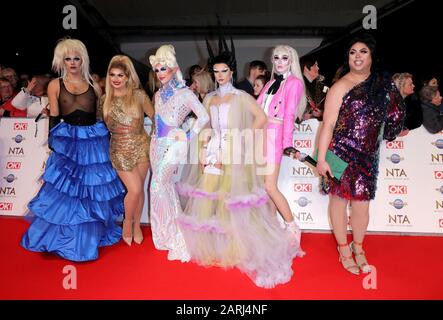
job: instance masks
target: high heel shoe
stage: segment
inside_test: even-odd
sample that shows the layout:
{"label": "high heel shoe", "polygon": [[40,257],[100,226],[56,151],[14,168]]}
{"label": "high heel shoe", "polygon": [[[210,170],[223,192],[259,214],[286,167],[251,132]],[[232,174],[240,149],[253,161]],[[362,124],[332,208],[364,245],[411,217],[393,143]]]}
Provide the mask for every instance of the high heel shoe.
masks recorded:
{"label": "high heel shoe", "polygon": [[122,233],[122,238],[125,243],[129,246],[131,246],[133,238],[133,222],[126,219],[124,219],[122,229],[124,230],[125,228],[125,223],[131,223],[131,235],[129,236],[124,236],[124,232],[123,230]]}
{"label": "high heel shoe", "polygon": [[134,224],[134,234],[133,239],[135,243],[140,245],[143,241],[143,233],[139,224],[137,229]]}
{"label": "high heel shoe", "polygon": [[[351,242],[350,247],[351,251],[354,253],[356,262],[358,266],[363,273],[369,273],[372,271],[370,266],[368,263],[366,258],[365,253],[362,248],[362,243]],[[356,245],[361,247],[361,251],[359,252],[356,251],[355,248]]]}
{"label": "high heel shoe", "polygon": [[[359,275],[360,274],[358,265],[356,263],[352,256],[352,254],[348,256],[345,256],[341,253],[340,248],[341,247],[346,247],[348,246],[347,242],[346,244],[338,244],[337,249],[337,250],[339,254],[339,260],[344,268],[349,272],[355,275]],[[346,261],[350,261],[352,263],[346,263]]]}

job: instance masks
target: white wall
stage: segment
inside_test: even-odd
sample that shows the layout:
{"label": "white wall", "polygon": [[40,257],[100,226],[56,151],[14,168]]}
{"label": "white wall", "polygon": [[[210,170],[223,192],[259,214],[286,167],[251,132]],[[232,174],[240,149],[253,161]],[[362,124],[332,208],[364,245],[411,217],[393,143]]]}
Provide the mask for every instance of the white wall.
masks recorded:
{"label": "white wall", "polygon": [[[267,38],[263,39],[254,39],[234,40],[238,72],[238,78],[242,79],[247,71],[248,63],[253,60],[264,60],[270,69],[271,68],[270,57],[272,47],[281,44],[286,44],[295,48],[300,56],[302,56],[318,46],[322,40],[321,38],[306,38],[290,39]],[[185,41],[161,42],[123,42],[120,49],[126,54],[136,59],[145,64],[148,64],[148,58],[150,54],[154,54],[156,49],[163,44],[172,44],[175,48],[178,62],[181,68],[185,78],[187,79],[188,69],[191,65],[196,64],[205,65],[208,57],[205,41],[195,40],[189,40]],[[211,44],[213,48],[218,48],[218,43],[214,41]],[[230,46],[230,39],[227,44]]]}

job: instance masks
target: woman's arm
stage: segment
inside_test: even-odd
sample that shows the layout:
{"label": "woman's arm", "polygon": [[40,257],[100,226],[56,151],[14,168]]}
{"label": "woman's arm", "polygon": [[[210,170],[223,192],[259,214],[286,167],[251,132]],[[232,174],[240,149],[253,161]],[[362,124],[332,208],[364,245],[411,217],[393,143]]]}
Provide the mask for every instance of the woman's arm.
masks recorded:
{"label": "woman's arm", "polygon": [[47,92],[50,111],[50,116],[54,117],[58,117],[60,113],[59,112],[58,98],[59,94],[60,87],[59,83],[59,79],[54,79],[49,83]]}
{"label": "woman's arm", "polygon": [[300,79],[288,79],[289,82],[284,87],[285,93],[284,99],[285,99],[284,105],[283,126],[283,150],[289,147],[293,147],[293,136],[295,121],[295,116],[297,109],[298,104],[302,94],[303,86]]}
{"label": "woman's arm", "polygon": [[319,137],[318,150],[317,169],[320,175],[325,176],[328,171],[331,176],[333,176],[332,172],[328,164],[325,159],[327,150],[332,138],[334,130],[345,91],[345,89],[341,81],[338,81],[328,92],[325,103],[325,107],[323,117],[323,122]]}
{"label": "woman's arm", "polygon": [[209,116],[206,110],[203,105],[202,105],[198,99],[190,90],[186,89],[187,90],[186,97],[186,102],[190,109],[194,112],[197,117],[197,119],[194,125],[191,129],[191,131],[190,129],[191,135],[196,134],[198,134],[206,125],[209,121]]}
{"label": "woman's arm", "polygon": [[152,120],[154,116],[154,109],[153,105],[151,101],[147,95],[144,91],[142,91],[143,97],[143,110],[146,115]]}

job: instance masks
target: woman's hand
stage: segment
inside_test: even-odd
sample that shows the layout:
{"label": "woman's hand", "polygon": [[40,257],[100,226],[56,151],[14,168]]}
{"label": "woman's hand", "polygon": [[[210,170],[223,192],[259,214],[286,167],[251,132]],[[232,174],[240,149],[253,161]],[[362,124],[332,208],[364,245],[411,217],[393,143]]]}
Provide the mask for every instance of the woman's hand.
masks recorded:
{"label": "woman's hand", "polygon": [[284,149],[283,154],[293,159],[301,160],[301,153],[296,149],[292,147],[288,147]]}
{"label": "woman's hand", "polygon": [[319,160],[316,167],[318,172],[321,176],[323,176],[327,177],[328,172],[329,173],[329,177],[333,177],[333,175],[329,165],[325,160]]}
{"label": "woman's hand", "polygon": [[26,89],[29,94],[32,94],[32,90],[35,88],[37,81],[37,80],[34,76],[31,81],[28,84]]}
{"label": "woman's hand", "polygon": [[178,129],[180,130],[174,130],[170,132],[173,134],[173,139],[176,141],[187,141],[188,139],[184,130]]}
{"label": "woman's hand", "polygon": [[207,151],[207,146],[203,146],[200,148],[199,157],[199,163],[203,166],[204,166],[208,163],[206,163]]}

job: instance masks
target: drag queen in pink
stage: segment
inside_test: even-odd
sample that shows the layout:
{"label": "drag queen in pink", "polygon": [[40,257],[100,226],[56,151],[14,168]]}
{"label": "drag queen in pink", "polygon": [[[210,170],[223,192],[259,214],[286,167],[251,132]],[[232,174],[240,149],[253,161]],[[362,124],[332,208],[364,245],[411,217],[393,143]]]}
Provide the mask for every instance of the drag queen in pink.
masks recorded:
{"label": "drag queen in pink", "polygon": [[273,79],[268,82],[263,89],[257,101],[263,108],[268,118],[266,129],[266,155],[268,167],[268,171],[265,177],[265,186],[267,192],[285,221],[286,228],[300,243],[300,230],[295,221],[288,203],[285,197],[279,190],[277,185],[281,161],[283,153],[295,158],[295,150],[293,147],[293,136],[295,116],[299,117],[303,114],[306,103],[305,91],[300,68],[298,54],[292,47],[285,45],[281,45],[274,48],[272,55],[273,69]]}
{"label": "drag queen in pink", "polygon": [[175,57],[175,51],[173,45],[163,45],[157,51],[155,55],[151,55],[149,60],[162,86],[155,96],[155,131],[151,140],[150,153],[152,172],[152,177],[150,191],[150,220],[153,240],[155,247],[159,250],[169,250],[168,260],[179,260],[186,263],[190,258],[183,237],[176,223],[176,219],[182,211],[175,188],[174,175],[178,168],[180,163],[186,161],[187,141],[187,135],[181,127],[187,115],[192,111],[196,114],[197,120],[189,132],[191,137],[196,136],[209,120],[209,116],[196,96],[185,85]]}

